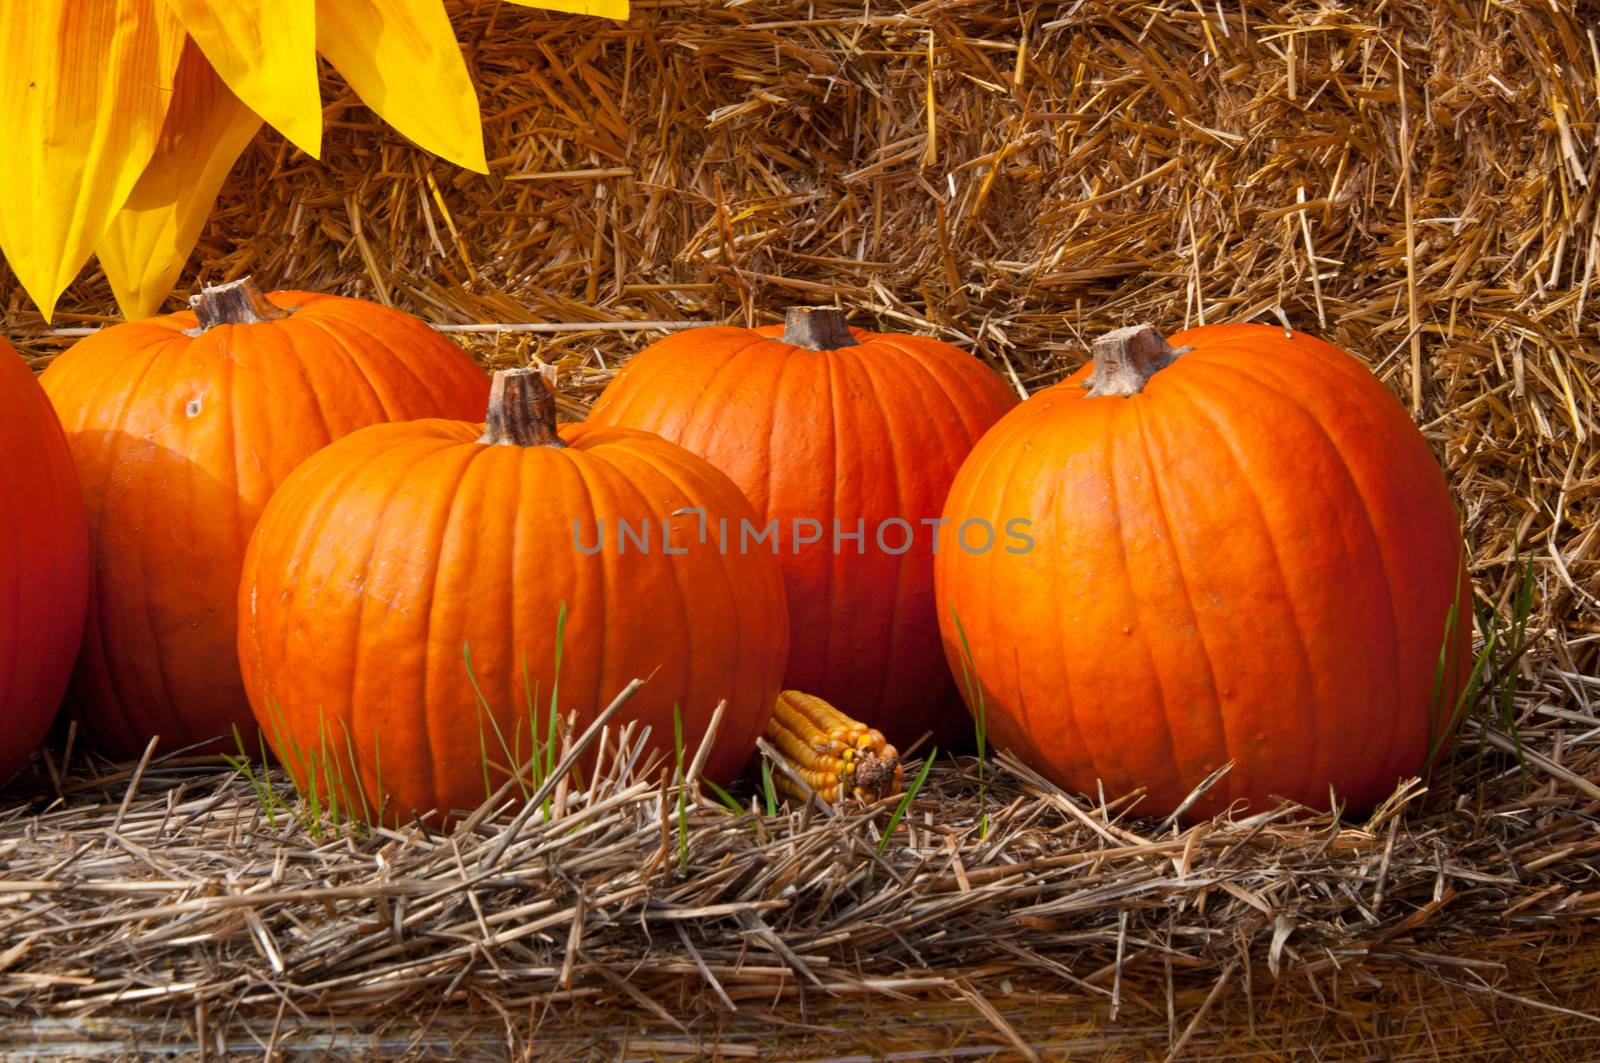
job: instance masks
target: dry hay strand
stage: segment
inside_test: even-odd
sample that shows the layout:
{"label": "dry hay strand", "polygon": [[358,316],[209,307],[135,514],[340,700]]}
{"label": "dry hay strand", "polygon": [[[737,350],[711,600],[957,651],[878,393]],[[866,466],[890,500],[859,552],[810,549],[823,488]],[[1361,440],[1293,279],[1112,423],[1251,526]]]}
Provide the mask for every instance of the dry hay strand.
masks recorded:
{"label": "dry hay strand", "polygon": [[[1334,1054],[1592,1056],[1597,789],[1594,370],[1600,351],[1594,296],[1600,65],[1592,8],[1552,5],[1080,2],[1073,3],[641,0],[625,26],[474,3],[454,12],[482,96],[492,176],[466,175],[411,149],[330,79],[325,160],[315,163],[264,133],[237,168],[183,287],[253,273],[265,284],[364,294],[453,329],[487,366],[542,361],[562,366],[566,413],[578,417],[619,364],[666,323],[773,320],[784,303],[842,301],[866,324],[934,333],[974,350],[1023,391],[1048,386],[1084,360],[1092,335],[1138,320],[1180,325],[1282,317],[1363,357],[1415,411],[1462,505],[1480,608],[1506,611],[1525,565],[1538,588],[1515,700],[1466,734],[1449,771],[1359,825],[1298,809],[1179,830],[1059,793],[1015,765],[996,764],[981,803],[970,766],[939,765],[880,855],[889,808],[738,817],[691,793],[687,868],[677,866],[670,780],[610,775],[497,851],[512,810],[487,813],[471,832],[308,833],[289,816],[269,823],[248,782],[214,764],[152,763],[133,788],[126,770],[79,763],[35,790],[64,796],[0,813],[0,1004],[16,1023],[4,1037],[84,1037],[88,1022],[128,1022],[120,1036],[208,1045],[223,1036],[335,1049],[333,1022],[370,1036],[472,1038],[497,1021],[507,1044],[583,1045],[583,1030],[643,1039],[638,1055],[816,1045],[819,1058],[878,1023],[890,1048],[1016,1052],[1015,1033],[1063,1055],[1269,1053],[1312,1040]],[[6,333],[40,366],[65,345],[3,277]],[[104,278],[90,270],[63,300],[57,326],[98,327],[113,314]]]}

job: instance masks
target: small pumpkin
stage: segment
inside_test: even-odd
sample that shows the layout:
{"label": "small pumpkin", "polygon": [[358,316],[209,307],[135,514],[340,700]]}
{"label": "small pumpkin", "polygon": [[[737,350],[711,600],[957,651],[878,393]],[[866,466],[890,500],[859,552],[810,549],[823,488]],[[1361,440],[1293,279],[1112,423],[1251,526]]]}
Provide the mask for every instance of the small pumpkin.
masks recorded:
{"label": "small pumpkin", "polygon": [[82,635],[89,585],[88,533],[77,477],[63,431],[40,386],[14,347],[0,338],[0,516],[0,784],[12,777],[35,751],[59,706]]}
{"label": "small pumpkin", "polygon": [[1095,343],[1093,365],[1024,402],[985,436],[957,477],[943,515],[950,521],[1028,519],[1029,551],[941,552],[936,569],[946,652],[954,668],[970,670],[969,708],[984,712],[990,737],[1066,789],[1114,796],[1144,787],[1140,814],[1169,814],[1217,768],[1234,765],[1188,812],[1201,817],[1240,799],[1257,809],[1276,795],[1327,808],[1330,788],[1353,809],[1371,808],[1440,746],[1469,662],[1470,611],[1460,527],[1442,473],[1418,429],[1388,390],[1351,355],[1303,333],[1258,324],[1199,327],[1165,340],[1149,325],[1120,330]]}
{"label": "small pumpkin", "polygon": [[90,738],[113,756],[136,757],[155,734],[166,751],[220,737],[231,748],[230,728],[253,726],[235,655],[235,605],[242,554],[261,509],[282,479],[305,458],[338,437],[375,422],[432,416],[476,416],[488,393],[488,378],[461,349],[409,315],[361,300],[294,291],[263,294],[247,279],[205,290],[190,301],[195,310],[118,325],[79,341],[52,364],[41,379],[67,431],[81,479],[90,523],[94,570],[93,604],[70,699]]}
{"label": "small pumpkin", "polygon": [[709,778],[727,781],[749,760],[779,692],[789,630],[776,559],[720,548],[716,525],[754,516],[735,485],[709,464],[656,436],[631,430],[554,423],[554,399],[533,369],[497,372],[486,425],[434,419],[365,428],[321,451],[289,477],[268,505],[250,544],[239,592],[239,654],[251,703],[274,750],[303,788],[315,781],[343,795],[342,807],[392,820],[475,808],[547,734],[551,698],[583,728],[634,678],[648,679],[624,713],[650,726],[653,743],[671,758],[679,724],[686,756],[694,756],[720,699],[729,703],[704,769]]}
{"label": "small pumpkin", "polygon": [[947,744],[951,726],[971,734],[942,657],[933,596],[933,553],[944,545],[937,521],[955,472],[977,439],[1018,400],[997,374],[977,358],[934,338],[850,329],[840,309],[789,310],[784,325],[758,328],[711,327],[680,332],[645,349],[627,363],[595,403],[589,422],[654,431],[722,468],[749,497],[759,517],[759,531],[776,522],[764,541],[740,540],[748,549],[778,552],[789,604],[792,645],[784,684],[835,703],[905,746],[933,728]]}

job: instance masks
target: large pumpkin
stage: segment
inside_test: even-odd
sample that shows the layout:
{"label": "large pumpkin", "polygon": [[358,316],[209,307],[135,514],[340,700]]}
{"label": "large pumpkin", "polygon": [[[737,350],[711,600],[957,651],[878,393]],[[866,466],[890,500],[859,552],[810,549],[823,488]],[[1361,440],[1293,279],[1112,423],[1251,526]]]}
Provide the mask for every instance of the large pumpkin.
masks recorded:
{"label": "large pumpkin", "polygon": [[0,784],[16,773],[33,753],[58,708],[82,635],[89,581],[88,535],[78,482],[65,437],[44,393],[12,345],[0,338]]}
{"label": "large pumpkin", "polygon": [[725,782],[749,760],[778,695],[788,635],[781,578],[772,556],[721,548],[716,528],[754,515],[735,485],[710,465],[658,437],[625,429],[554,425],[554,400],[532,369],[497,373],[487,425],[435,420],[370,427],[328,447],[294,473],[270,502],[252,539],[239,592],[239,652],[250,699],[269,741],[303,788],[315,773],[354,812],[387,808],[389,819],[470,809],[484,801],[486,777],[496,785],[549,734],[549,704],[556,693],[561,714],[577,711],[579,730],[634,678],[648,679],[623,717],[649,724],[655,748],[674,755],[675,728],[681,724],[685,756],[694,756],[719,700],[729,704],[704,771]]}
{"label": "large pumpkin", "polygon": [[135,756],[159,733],[164,751],[218,738],[231,748],[230,727],[253,725],[235,657],[235,603],[242,555],[258,515],[274,489],[302,460],[334,439],[374,422],[432,416],[474,416],[488,396],[488,378],[461,350],[415,318],[365,301],[294,291],[262,295],[246,280],[203,291],[189,312],[114,326],[83,340],[56,360],[41,379],[68,433],[87,501],[94,560],[94,597],[70,699],[90,738],[115,756]]}
{"label": "large pumpkin", "polygon": [[976,358],[934,338],[850,330],[840,310],[790,310],[784,327],[695,329],[658,342],[629,361],[597,401],[588,421],[654,431],[705,458],[728,474],[748,496],[760,518],[759,532],[774,520],[773,533],[760,542],[743,538],[740,545],[779,553],[790,610],[791,650],[784,685],[819,696],[877,728],[902,745],[954,725],[971,734],[941,655],[933,593],[933,553],[946,545],[937,521],[952,479],[974,442],[1018,400],[997,375]]}
{"label": "large pumpkin", "polygon": [[1394,397],[1354,357],[1305,334],[1267,326],[1226,324],[1179,333],[1168,344],[1149,326],[1119,330],[1095,344],[1095,364],[1019,406],[978,445],[957,478],[943,515],[951,522],[1028,520],[1031,550],[940,553],[937,574],[946,652],[954,669],[970,668],[971,709],[983,708],[990,736],[1065,788],[1113,796],[1145,787],[1140,814],[1168,814],[1215,769],[1235,764],[1189,813],[1202,816],[1243,798],[1256,809],[1276,795],[1327,808],[1331,789],[1354,809],[1371,808],[1403,777],[1419,771],[1444,729],[1467,665],[1471,616],[1458,520],[1440,470],[1421,435]]}

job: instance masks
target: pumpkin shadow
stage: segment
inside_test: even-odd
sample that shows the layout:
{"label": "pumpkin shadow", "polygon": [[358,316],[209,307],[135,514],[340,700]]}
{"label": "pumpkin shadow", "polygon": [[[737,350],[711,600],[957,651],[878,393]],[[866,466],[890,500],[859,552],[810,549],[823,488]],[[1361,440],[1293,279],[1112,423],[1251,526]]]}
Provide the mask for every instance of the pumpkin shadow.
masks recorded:
{"label": "pumpkin shadow", "polygon": [[[238,753],[260,756],[261,742],[240,675],[236,645],[238,588],[245,548],[267,497],[247,497],[236,484],[216,475],[217,469],[144,437],[116,431],[80,431],[70,441],[83,478],[91,548],[90,606],[82,644],[56,732],[63,733],[68,720],[78,721],[78,739],[117,761],[138,759],[156,736],[160,755]],[[243,452],[232,456],[237,466],[261,465]],[[85,468],[115,469],[91,482]]]}

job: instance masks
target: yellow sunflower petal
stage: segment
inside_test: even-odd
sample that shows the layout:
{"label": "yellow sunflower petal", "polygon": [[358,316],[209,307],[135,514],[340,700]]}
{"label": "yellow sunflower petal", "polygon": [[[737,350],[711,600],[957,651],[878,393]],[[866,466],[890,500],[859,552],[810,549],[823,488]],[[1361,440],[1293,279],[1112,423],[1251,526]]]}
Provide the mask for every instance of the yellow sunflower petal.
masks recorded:
{"label": "yellow sunflower petal", "polygon": [[183,40],[182,28],[162,0],[35,0],[0,19],[0,143],[5,144],[0,180],[8,195],[7,207],[0,211],[0,245],[22,285],[49,319],[60,294],[73,279],[131,191],[154,150],[171,95],[171,87]]}
{"label": "yellow sunflower petal", "polygon": [[263,123],[261,118],[232,94],[192,40],[184,51],[174,82],[174,94],[156,151],[123,207],[95,249],[124,315],[130,319],[153,315],[169,294],[202,229],[217,194],[236,159]]}
{"label": "yellow sunflower petal", "polygon": [[319,0],[317,14],[317,47],[350,84],[360,98],[392,126],[425,149],[476,172],[487,173],[477,98],[442,0]]}
{"label": "yellow sunflower petal", "polygon": [[572,13],[599,16],[625,21],[629,16],[629,0],[510,0],[510,2],[522,6],[540,8]]}
{"label": "yellow sunflower petal", "polygon": [[322,111],[316,55],[316,0],[167,0],[231,92],[303,151],[320,159]]}

